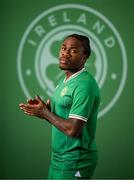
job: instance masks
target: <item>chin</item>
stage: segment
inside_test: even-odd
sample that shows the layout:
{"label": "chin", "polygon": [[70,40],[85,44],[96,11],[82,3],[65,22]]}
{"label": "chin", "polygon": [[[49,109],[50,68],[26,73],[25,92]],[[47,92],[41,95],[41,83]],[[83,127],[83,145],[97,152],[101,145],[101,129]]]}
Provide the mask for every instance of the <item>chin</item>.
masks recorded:
{"label": "chin", "polygon": [[67,67],[60,66],[58,67],[62,70],[69,70]]}
{"label": "chin", "polygon": [[80,70],[77,68],[71,68],[60,66],[60,69],[65,71],[69,71],[73,73],[74,73]]}

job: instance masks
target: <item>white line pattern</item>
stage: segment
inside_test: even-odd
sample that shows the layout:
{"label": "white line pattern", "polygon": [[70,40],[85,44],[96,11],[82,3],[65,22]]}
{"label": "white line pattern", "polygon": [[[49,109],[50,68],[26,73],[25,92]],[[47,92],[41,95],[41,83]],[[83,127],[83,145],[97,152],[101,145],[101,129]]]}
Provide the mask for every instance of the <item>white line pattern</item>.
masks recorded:
{"label": "white line pattern", "polygon": [[69,114],[69,118],[78,118],[76,119],[82,120],[86,122],[87,122],[88,119],[82,116],[74,114]]}

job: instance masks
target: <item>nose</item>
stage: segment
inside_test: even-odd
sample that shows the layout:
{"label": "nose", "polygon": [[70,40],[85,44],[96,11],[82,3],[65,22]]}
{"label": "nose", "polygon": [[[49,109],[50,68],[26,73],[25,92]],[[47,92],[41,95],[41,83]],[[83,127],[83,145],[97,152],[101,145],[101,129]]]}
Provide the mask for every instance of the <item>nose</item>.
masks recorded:
{"label": "nose", "polygon": [[66,50],[62,52],[62,56],[65,57],[69,58],[71,55],[69,50]]}

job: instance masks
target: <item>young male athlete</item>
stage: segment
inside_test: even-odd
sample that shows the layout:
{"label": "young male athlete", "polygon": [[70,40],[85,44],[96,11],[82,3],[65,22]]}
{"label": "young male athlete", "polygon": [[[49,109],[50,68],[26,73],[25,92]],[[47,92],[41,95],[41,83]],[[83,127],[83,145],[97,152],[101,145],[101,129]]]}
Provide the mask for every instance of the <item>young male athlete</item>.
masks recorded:
{"label": "young male athlete", "polygon": [[27,104],[20,104],[20,108],[28,115],[36,116],[45,120],[45,119],[52,124],[52,153],[51,162],[48,179],[88,179],[92,176],[96,166],[97,162],[97,153],[95,141],[96,122],[97,120],[98,109],[100,102],[100,94],[98,86],[94,78],[85,70],[84,65],[89,56],[91,51],[90,47],[90,43],[89,39],[85,36],[76,34],[73,34],[67,37],[66,37],[61,47],[59,58],[59,65],[61,69],[65,71],[65,78],[60,81],[51,100],[47,101],[45,104],[40,97],[36,95],[35,99],[30,99]]}

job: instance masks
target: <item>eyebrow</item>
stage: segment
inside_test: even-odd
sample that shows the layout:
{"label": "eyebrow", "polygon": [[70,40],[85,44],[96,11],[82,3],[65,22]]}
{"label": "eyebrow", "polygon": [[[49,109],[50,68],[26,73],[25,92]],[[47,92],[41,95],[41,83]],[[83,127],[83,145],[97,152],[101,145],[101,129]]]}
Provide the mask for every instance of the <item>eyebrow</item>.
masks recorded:
{"label": "eyebrow", "polygon": [[[73,46],[70,47],[73,48],[77,48],[79,47]],[[67,46],[64,44],[62,44],[62,46]]]}

